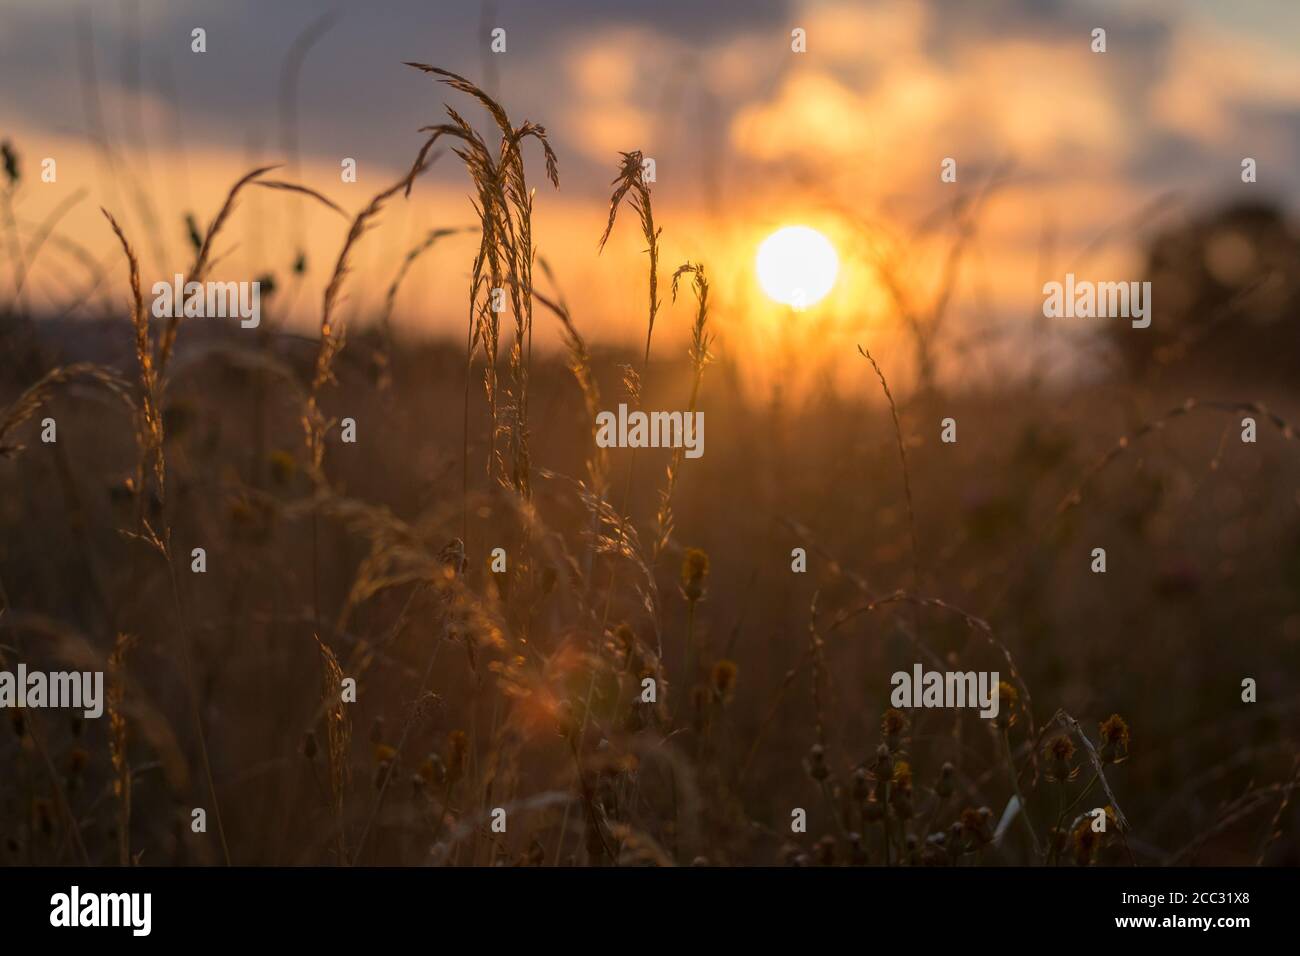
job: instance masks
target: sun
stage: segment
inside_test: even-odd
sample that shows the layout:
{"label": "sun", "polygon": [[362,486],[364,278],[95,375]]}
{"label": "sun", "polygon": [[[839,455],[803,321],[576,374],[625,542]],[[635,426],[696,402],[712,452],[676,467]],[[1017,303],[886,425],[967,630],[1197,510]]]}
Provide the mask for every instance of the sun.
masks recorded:
{"label": "sun", "polygon": [[807,226],[795,225],[780,228],[765,239],[758,248],[755,263],[758,280],[764,292],[774,301],[799,309],[813,305],[831,291],[840,268],[838,256],[831,242],[821,233]]}

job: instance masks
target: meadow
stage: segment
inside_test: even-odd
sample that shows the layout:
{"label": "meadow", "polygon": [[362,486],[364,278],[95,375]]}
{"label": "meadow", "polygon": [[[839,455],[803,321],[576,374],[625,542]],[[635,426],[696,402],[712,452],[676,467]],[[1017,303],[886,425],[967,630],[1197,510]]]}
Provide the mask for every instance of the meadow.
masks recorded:
{"label": "meadow", "polygon": [[[338,222],[339,244],[310,335],[276,320],[291,275],[263,285],[259,326],[152,313],[131,236],[104,210],[119,254],[109,274],[122,307],[100,316],[35,316],[22,308],[21,277],[44,242],[6,237],[16,282],[0,324],[0,665],[105,671],[108,713],[95,722],[44,709],[10,710],[0,746],[0,857],[6,864],[1151,866],[1184,863],[1295,865],[1300,644],[1300,395],[1268,359],[1277,342],[1256,336],[1259,364],[1214,362],[1214,335],[1249,336],[1232,297],[1141,360],[1099,337],[1113,359],[1095,378],[975,380],[940,323],[950,289],[935,289],[931,313],[898,317],[913,347],[886,351],[866,337],[850,355],[866,387],[745,388],[748,347],[710,297],[710,262],[664,262],[653,195],[634,150],[615,158],[605,233],[640,233],[644,284],[626,294],[645,319],[645,340],[623,348],[589,345],[581,300],[554,282],[532,214],[565,169],[539,124],[521,123],[468,79],[413,63],[455,105],[431,127],[408,172]],[[361,275],[353,256],[439,155],[463,166],[479,219],[465,282],[444,295],[465,300],[466,326],[459,342],[400,331],[383,316],[348,314],[346,288],[358,280],[396,287],[435,236],[377,275]],[[999,672],[999,714],[891,707],[891,674],[914,668]],[[597,416],[618,407],[703,413],[708,452],[600,446]],[[193,234],[188,281],[209,277],[241,198],[258,187],[334,205],[281,170],[254,168]],[[1297,271],[1292,257],[1242,282],[1247,291]],[[1293,343],[1297,304],[1292,277],[1279,334]],[[564,350],[533,349],[533,329],[559,329]],[[684,348],[659,345],[667,318],[689,332]]]}

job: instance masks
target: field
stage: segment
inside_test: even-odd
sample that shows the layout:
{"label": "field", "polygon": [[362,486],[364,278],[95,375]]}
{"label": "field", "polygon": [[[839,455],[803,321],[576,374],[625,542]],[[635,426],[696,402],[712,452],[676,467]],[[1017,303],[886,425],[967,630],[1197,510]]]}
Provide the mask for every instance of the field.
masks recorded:
{"label": "field", "polygon": [[[564,169],[540,126],[520,124],[470,81],[426,67],[454,104],[405,176],[351,212],[309,333],[277,321],[277,297],[264,298],[262,325],[150,317],[152,276],[141,279],[133,237],[104,211],[118,254],[107,275],[119,308],[96,316],[37,316],[22,308],[21,279],[0,322],[0,647],[4,666],[106,673],[105,719],[11,708],[0,748],[0,853],[7,864],[672,865],[1295,865],[1300,650],[1300,396],[1284,363],[1294,354],[1296,257],[1261,266],[1246,293],[1283,275],[1287,285],[1275,331],[1249,339],[1258,364],[1213,362],[1248,334],[1233,299],[1190,309],[1186,334],[1141,357],[1100,336],[1108,361],[1093,377],[978,379],[939,330],[944,298],[885,347],[868,336],[842,348],[859,384],[845,389],[789,353],[791,385],[746,386],[747,342],[709,293],[709,263],[668,263],[638,152],[615,163],[607,233],[644,233],[628,309],[645,316],[645,340],[623,348],[589,345],[581,308],[551,278],[532,227],[533,188]],[[459,149],[480,218],[464,281],[443,294],[466,301],[467,325],[460,341],[413,334],[343,307],[356,253],[445,145]],[[708,450],[696,461],[667,448],[598,448],[596,414],[619,405],[704,413]],[[997,673],[999,713],[891,706],[891,676],[914,669]],[[276,171],[251,171],[196,234],[187,279],[207,278],[240,196],[267,184],[301,202],[330,201]],[[533,349],[533,327],[559,329],[564,349]],[[404,273],[400,257],[366,280],[383,284]],[[667,322],[690,335],[659,345]],[[10,243],[9,262],[41,248]]]}

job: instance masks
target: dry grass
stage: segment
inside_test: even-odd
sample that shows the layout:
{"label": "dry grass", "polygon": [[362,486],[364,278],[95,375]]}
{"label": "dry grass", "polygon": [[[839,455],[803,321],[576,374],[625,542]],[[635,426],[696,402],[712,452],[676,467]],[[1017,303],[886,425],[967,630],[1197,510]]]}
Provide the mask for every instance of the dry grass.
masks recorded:
{"label": "dry grass", "polygon": [[[0,751],[0,827],[8,862],[539,865],[823,864],[828,865],[1114,864],[1294,862],[1298,534],[1293,390],[1275,387],[1264,401],[1190,400],[1133,428],[1113,389],[1133,407],[1162,407],[1168,395],[1121,379],[1053,397],[1012,385],[990,396],[938,381],[934,369],[962,255],[1001,173],[951,215],[952,241],[935,293],[891,287],[900,318],[913,331],[918,384],[897,394],[866,347],[885,399],[830,395],[767,410],[739,395],[706,259],[673,272],[672,302],[688,282],[693,315],[685,354],[650,362],[659,302],[659,226],[638,151],[621,153],[600,249],[626,202],[638,216],[647,258],[646,342],[633,353],[593,348],[537,248],[524,142],[538,146],[546,178],[558,187],[557,159],[541,125],[512,122],[503,105],[461,75],[410,63],[488,115],[488,135],[449,104],[405,174],[353,215],[324,288],[312,354],[268,323],[251,346],[236,333],[149,323],[135,250],[116,218],[105,212],[127,266],[122,368],[71,357],[4,385],[14,396],[0,413],[6,551],[0,557],[0,660],[96,662],[108,672],[107,722],[91,728],[18,712]],[[384,270],[388,298],[377,322],[348,333],[344,295],[359,243],[436,158],[440,141],[465,165],[477,220],[464,347],[399,338],[390,323],[399,287],[422,256],[456,228],[436,227]],[[707,412],[711,453],[688,464],[681,449],[618,453],[594,445],[595,417],[620,393],[633,405]],[[1000,717],[889,706],[889,675],[922,660],[928,668],[999,671]],[[239,178],[197,242],[187,280],[203,281],[245,185],[340,208],[310,187],[266,178],[270,165]],[[1207,413],[1265,419],[1280,442],[1234,446]],[[564,355],[532,355],[534,303],[559,321]],[[930,435],[936,401],[982,438],[946,447]],[[60,443],[30,447],[33,418],[44,408],[58,415]],[[14,271],[15,304],[35,252],[58,239],[56,216]],[[358,447],[334,441],[336,413],[356,417],[366,437]],[[1091,576],[1083,555],[1106,541],[1113,571]],[[1238,675],[1260,678],[1260,703],[1240,704]],[[351,357],[383,352],[382,387]],[[193,834],[189,811],[207,807],[216,832]],[[130,414],[116,417],[84,399],[105,392]],[[209,570],[190,575],[184,557],[201,545]],[[808,551],[808,573],[791,572],[793,546]],[[620,454],[628,467],[620,498],[611,492]],[[1107,832],[1087,826],[1102,808]]]}

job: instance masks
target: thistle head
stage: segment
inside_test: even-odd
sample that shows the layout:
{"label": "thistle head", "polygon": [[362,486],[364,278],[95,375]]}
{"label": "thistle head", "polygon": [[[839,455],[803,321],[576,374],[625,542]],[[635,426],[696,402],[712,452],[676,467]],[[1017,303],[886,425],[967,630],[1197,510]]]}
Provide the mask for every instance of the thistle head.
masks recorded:
{"label": "thistle head", "polygon": [[681,581],[682,591],[687,600],[693,604],[703,597],[705,589],[704,583],[709,571],[709,560],[707,554],[703,550],[695,548],[688,548],[685,554],[681,571]]}

